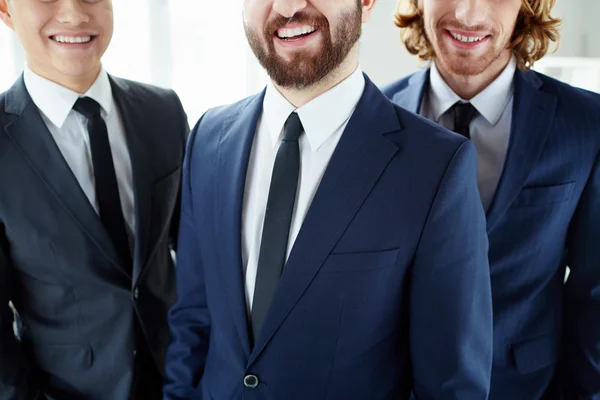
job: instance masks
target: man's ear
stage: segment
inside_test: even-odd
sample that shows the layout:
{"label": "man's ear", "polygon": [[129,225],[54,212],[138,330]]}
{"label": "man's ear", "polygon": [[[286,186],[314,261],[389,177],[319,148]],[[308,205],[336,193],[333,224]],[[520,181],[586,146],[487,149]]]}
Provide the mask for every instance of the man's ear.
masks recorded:
{"label": "man's ear", "polygon": [[362,23],[366,23],[370,20],[373,8],[375,6],[376,0],[362,0]]}
{"label": "man's ear", "polygon": [[0,0],[0,18],[4,23],[6,25],[11,29],[14,30],[14,26],[12,21],[12,17],[9,8],[8,0]]}

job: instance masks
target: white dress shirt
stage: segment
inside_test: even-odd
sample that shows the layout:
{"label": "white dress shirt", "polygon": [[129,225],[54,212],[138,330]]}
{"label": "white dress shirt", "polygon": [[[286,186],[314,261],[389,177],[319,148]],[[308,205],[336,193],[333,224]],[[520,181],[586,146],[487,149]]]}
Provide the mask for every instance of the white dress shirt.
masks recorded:
{"label": "white dress shirt", "polygon": [[[470,132],[471,140],[477,149],[478,157],[478,185],[482,202],[485,210],[489,208],[502,173],[509,143],[511,127],[514,92],[514,75],[516,71],[516,61],[513,57],[500,75],[487,87],[469,101],[478,112],[470,125]],[[458,101],[467,102],[462,99],[449,87],[440,74],[434,63],[430,71],[430,84],[429,89],[425,94],[421,109],[421,115],[440,124],[445,127],[452,130],[454,126],[453,113],[448,111]]]}
{"label": "white dress shirt", "polygon": [[117,179],[122,209],[130,237],[133,241],[135,229],[134,208],[134,194],[132,182],[132,168],[123,124],[113,97],[108,75],[103,69],[94,83],[86,93],[81,96],[76,92],[48,80],[38,75],[26,67],[24,71],[24,78],[25,86],[64,158],[91,204],[97,212],[99,208],[96,197],[95,182],[87,123],[87,119],[72,109],[79,97],[89,97],[99,103],[102,109],[101,114],[106,123]]}
{"label": "white dress shirt", "polygon": [[296,110],[273,85],[268,85],[263,104],[262,114],[258,124],[249,161],[243,206],[242,233],[242,254],[245,276],[246,298],[249,312],[252,307],[262,233],[272,172],[276,155],[283,136],[283,127],[290,114],[296,111],[305,130],[299,139],[300,159],[299,179],[295,205],[291,223],[286,260],[289,255],[302,224],[332,155],[364,91],[365,81],[362,70],[358,68],[353,74],[337,86]]}

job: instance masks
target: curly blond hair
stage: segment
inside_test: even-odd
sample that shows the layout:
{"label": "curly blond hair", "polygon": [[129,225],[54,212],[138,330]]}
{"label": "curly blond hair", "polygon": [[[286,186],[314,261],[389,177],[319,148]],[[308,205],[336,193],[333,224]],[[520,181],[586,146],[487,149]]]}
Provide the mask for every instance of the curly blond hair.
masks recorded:
{"label": "curly blond hair", "polygon": [[[543,57],[549,52],[550,42],[558,44],[559,38],[558,26],[562,23],[561,19],[552,17],[551,12],[556,0],[522,0],[522,4],[511,40],[510,45],[517,61],[518,68],[525,70],[530,69],[534,63]],[[405,46],[410,53],[417,56],[422,60],[434,60],[435,54],[432,46],[426,35],[423,18],[418,7],[418,0],[398,0],[394,14],[394,22],[401,30],[401,38]]]}

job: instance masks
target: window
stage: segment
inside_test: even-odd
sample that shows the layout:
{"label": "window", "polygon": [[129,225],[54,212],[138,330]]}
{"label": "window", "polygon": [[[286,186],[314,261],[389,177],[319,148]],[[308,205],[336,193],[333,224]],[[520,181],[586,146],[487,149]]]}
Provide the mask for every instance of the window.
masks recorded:
{"label": "window", "polygon": [[126,0],[124,1],[113,1],[114,15],[114,31],[112,40],[103,59],[103,64],[108,72],[116,76],[147,83],[153,83],[155,78],[152,74],[151,52],[153,47],[150,20],[149,0]]}
{"label": "window", "polygon": [[246,40],[242,23],[242,0],[234,0],[211,2],[192,0],[170,0],[170,24],[172,28],[170,38],[171,55],[172,86],[182,99],[190,119],[194,123],[208,107],[234,102],[259,90],[263,87],[266,80],[252,54]]}
{"label": "window", "polygon": [[259,90],[267,80],[250,51],[245,38],[242,23],[242,0],[232,0],[220,2],[204,2],[196,0],[128,0],[114,3],[115,31],[112,43],[104,59],[105,68],[114,75],[174,89],[180,97],[192,126],[208,108],[233,102]]}

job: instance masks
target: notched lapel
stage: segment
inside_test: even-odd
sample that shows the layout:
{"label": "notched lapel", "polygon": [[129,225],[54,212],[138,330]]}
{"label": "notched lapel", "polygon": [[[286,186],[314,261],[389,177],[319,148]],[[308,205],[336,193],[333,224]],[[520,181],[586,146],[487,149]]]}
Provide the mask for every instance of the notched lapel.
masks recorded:
{"label": "notched lapel", "polygon": [[246,177],[251,151],[264,96],[264,92],[251,100],[239,114],[224,122],[219,141],[217,159],[216,201],[217,209],[215,229],[215,236],[219,245],[218,251],[220,263],[219,269],[222,273],[222,280],[225,284],[236,327],[246,355],[250,355],[250,339],[245,292],[245,285],[241,252],[242,214]]}
{"label": "notched lapel", "polygon": [[417,72],[410,77],[408,84],[404,89],[396,93],[392,98],[393,102],[414,113],[419,113],[426,87],[428,86],[429,78],[429,69],[425,69]]}
{"label": "notched lapel", "polygon": [[147,115],[147,108],[143,107],[144,99],[134,96],[123,81],[110,78],[113,95],[124,127],[132,169],[132,180],[134,188],[135,216],[135,227],[133,279],[134,284],[139,277],[147,261],[148,253],[151,244],[149,236],[152,217],[150,214],[154,179],[152,156],[149,152],[146,133],[157,128],[152,126],[152,117]]}
{"label": "notched lapel", "polygon": [[59,149],[35,105],[29,96],[22,78],[7,92],[5,111],[12,116],[4,129],[24,158],[41,180],[65,208],[82,230],[97,246],[100,252],[115,266],[122,272],[128,276],[120,261],[113,244],[101,221],[82,189]]}
{"label": "notched lapel", "polygon": [[535,72],[526,72],[518,70],[515,75],[515,90],[510,139],[505,165],[494,199],[488,211],[488,233],[492,230],[496,224],[507,211],[523,187],[531,171],[535,166],[543,149],[553,123],[558,100],[554,95],[541,91],[542,82]]}

